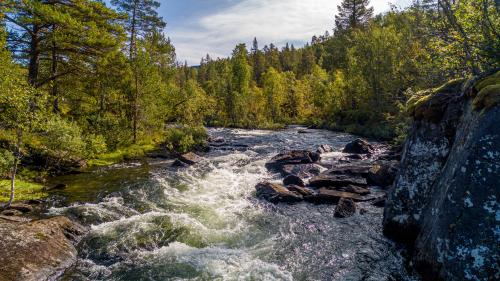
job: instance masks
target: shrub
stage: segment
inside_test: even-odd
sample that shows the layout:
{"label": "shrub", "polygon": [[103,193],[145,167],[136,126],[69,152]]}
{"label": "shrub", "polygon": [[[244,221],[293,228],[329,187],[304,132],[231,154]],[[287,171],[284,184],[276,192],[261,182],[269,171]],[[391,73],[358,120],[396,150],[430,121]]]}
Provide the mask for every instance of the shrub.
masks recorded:
{"label": "shrub", "polygon": [[207,133],[205,127],[189,127],[174,127],[167,129],[166,134],[165,140],[165,144],[168,150],[172,152],[185,153],[194,149],[205,145],[207,137]]}
{"label": "shrub", "polygon": [[86,145],[81,136],[81,130],[76,123],[65,120],[58,116],[54,116],[47,121],[43,142],[47,150],[48,154],[55,158],[59,161],[66,157],[75,158],[83,156]]}
{"label": "shrub", "polygon": [[86,156],[90,158],[92,158],[107,152],[107,147],[105,138],[101,135],[97,135],[92,134],[85,136],[86,152]]}
{"label": "shrub", "polygon": [[14,156],[12,152],[8,150],[2,149],[0,149],[0,177],[5,177],[8,175],[14,161]]}

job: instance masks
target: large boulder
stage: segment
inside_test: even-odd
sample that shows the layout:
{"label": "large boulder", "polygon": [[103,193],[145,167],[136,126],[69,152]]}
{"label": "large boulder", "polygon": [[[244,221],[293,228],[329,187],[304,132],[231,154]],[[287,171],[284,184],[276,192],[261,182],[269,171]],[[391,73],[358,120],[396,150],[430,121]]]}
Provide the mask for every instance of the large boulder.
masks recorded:
{"label": "large boulder", "polygon": [[74,245],[78,242],[79,238],[84,234],[85,230],[82,226],[72,222],[67,217],[56,217],[54,218],[22,223],[18,223],[0,219],[0,249],[2,249],[2,254],[0,254],[0,281],[26,281],[55,280],[68,268],[76,262],[77,252]]}
{"label": "large boulder", "polygon": [[[476,78],[465,83],[459,80],[453,81],[437,89],[429,91],[426,96],[410,106],[414,122],[404,148],[400,170],[386,203],[384,215],[384,233],[395,239],[408,243],[412,247],[411,258],[414,264],[425,280],[500,280],[500,251],[499,242],[500,206],[499,202],[500,194],[499,182],[500,168],[500,128],[497,123],[500,118],[500,106],[494,104],[487,107],[476,107],[476,99],[481,97],[481,85],[485,80],[479,83]],[[500,73],[491,82],[500,87]],[[496,97],[500,97],[500,91],[496,91]]]}
{"label": "large boulder", "polygon": [[356,213],[356,203],[351,199],[345,198],[341,198],[335,208],[334,216],[340,218],[344,218],[352,216]]}
{"label": "large boulder", "polygon": [[275,156],[271,160],[265,164],[266,168],[272,171],[283,172],[282,168],[286,165],[290,165],[307,164],[317,163],[321,158],[319,154],[315,152],[313,152],[306,150],[294,150],[290,151],[286,151]]}
{"label": "large boulder", "polygon": [[343,150],[343,153],[358,154],[371,154],[375,151],[374,150],[373,146],[366,141],[362,139],[357,139],[347,144]]}
{"label": "large boulder", "polygon": [[281,185],[268,182],[264,182],[257,184],[256,189],[257,197],[268,201],[274,203],[281,203],[279,202],[290,203],[299,202],[303,200],[303,196],[296,192],[291,191]]}

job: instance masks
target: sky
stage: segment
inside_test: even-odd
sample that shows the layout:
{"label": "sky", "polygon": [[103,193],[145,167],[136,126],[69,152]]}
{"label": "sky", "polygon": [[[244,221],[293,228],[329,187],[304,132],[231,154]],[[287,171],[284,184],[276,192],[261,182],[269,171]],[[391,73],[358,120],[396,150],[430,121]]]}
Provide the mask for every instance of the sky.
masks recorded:
{"label": "sky", "polygon": [[[260,48],[272,43],[279,47],[283,46],[288,42],[299,47],[310,41],[313,35],[321,35],[328,31],[332,31],[334,24],[334,17],[341,0],[158,0],[161,4],[159,13],[167,23],[166,34],[172,41],[176,49],[178,61],[182,62],[186,61],[190,65],[199,65],[201,58],[209,54],[213,58],[229,56],[234,48],[239,43],[246,43],[249,48],[254,37],[257,37]],[[371,4],[374,8],[376,14],[385,12],[389,10],[389,2],[400,7],[406,6],[412,0],[371,0]]]}

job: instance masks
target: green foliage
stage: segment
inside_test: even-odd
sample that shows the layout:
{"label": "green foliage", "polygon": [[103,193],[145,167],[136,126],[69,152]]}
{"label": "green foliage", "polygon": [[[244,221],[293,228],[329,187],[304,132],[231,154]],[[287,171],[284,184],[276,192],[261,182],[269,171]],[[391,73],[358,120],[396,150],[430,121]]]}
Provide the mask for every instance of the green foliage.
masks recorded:
{"label": "green foliage", "polygon": [[97,135],[92,134],[88,135],[84,138],[85,144],[85,152],[87,157],[92,158],[98,156],[107,152],[107,146],[105,138],[101,135]]}
{"label": "green foliage", "polygon": [[8,150],[4,149],[0,149],[0,177],[6,177],[10,173],[12,166],[14,162],[14,156],[12,152]]}
{"label": "green foliage", "polygon": [[473,101],[473,105],[476,110],[484,109],[487,110],[491,108],[500,104],[500,71],[490,76],[485,78],[476,85],[475,88],[478,92],[476,96]]}
{"label": "green foliage", "polygon": [[[16,201],[22,201],[47,197],[49,195],[45,191],[43,185],[24,181],[20,180],[16,180]],[[0,180],[0,202],[6,202],[9,200],[10,192],[10,184],[11,184],[10,180]]]}
{"label": "green foliage", "polygon": [[56,158],[56,161],[60,161],[66,158],[81,158],[85,153],[86,144],[82,138],[82,133],[80,128],[76,123],[65,120],[57,116],[54,116],[47,120],[43,134],[43,142],[45,145],[48,154]]}
{"label": "green foliage", "polygon": [[206,140],[208,136],[206,131],[204,127],[180,127],[178,128],[175,127],[167,129],[165,137],[165,144],[168,150],[175,152],[184,153],[192,150],[197,147],[201,147],[206,145]]}

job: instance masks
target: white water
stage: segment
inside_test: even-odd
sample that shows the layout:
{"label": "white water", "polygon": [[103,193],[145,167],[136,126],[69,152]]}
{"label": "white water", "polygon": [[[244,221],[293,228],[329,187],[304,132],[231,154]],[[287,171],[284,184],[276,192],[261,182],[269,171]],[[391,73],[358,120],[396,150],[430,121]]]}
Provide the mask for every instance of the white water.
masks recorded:
{"label": "white water", "polygon": [[[64,280],[379,280],[408,279],[396,248],[381,235],[382,210],[367,206],[367,214],[341,220],[333,218],[333,206],[302,203],[294,205],[274,205],[254,199],[254,186],[261,180],[279,180],[279,176],[268,173],[263,164],[282,148],[314,148],[327,142],[339,150],[352,136],[317,130],[310,134],[298,134],[294,129],[280,132],[212,129],[211,134],[224,136],[232,144],[208,153],[203,162],[190,168],[177,170],[169,168],[167,164],[150,169],[149,175],[93,203],[78,203],[70,206],[50,209],[52,214],[68,214],[90,226],[90,235],[79,245],[80,257],[77,266],[65,275]],[[331,162],[342,154],[338,152],[324,155],[326,162]],[[244,149],[239,143],[249,146]]]}

